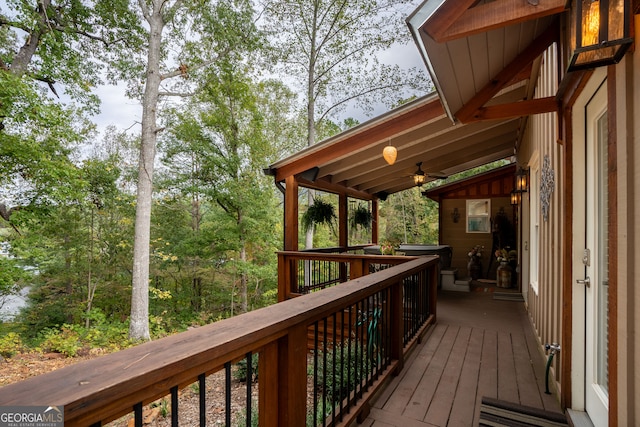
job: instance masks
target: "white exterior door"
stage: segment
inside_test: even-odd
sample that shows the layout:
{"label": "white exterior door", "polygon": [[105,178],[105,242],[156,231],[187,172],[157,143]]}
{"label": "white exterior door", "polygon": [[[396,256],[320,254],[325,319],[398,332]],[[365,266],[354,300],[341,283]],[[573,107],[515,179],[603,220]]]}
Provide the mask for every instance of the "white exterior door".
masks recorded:
{"label": "white exterior door", "polygon": [[579,373],[574,374],[574,390],[583,392],[574,399],[575,409],[583,407],[596,427],[608,426],[608,269],[608,217],[607,94],[605,74],[595,73],[577,106],[574,117],[576,166],[584,162],[584,179],[576,173],[574,180],[575,203],[574,242],[574,322],[573,339],[574,367]]}

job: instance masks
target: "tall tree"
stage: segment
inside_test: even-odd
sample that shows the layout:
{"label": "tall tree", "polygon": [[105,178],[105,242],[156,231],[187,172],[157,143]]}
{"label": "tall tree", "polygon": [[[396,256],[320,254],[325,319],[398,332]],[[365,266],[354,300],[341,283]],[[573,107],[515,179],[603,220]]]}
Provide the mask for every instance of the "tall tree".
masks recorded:
{"label": "tall tree", "polygon": [[[97,0],[91,3],[50,0],[6,0],[0,8],[0,166],[4,172],[0,175],[0,185],[3,189],[0,201],[0,213],[7,222],[16,208],[30,204],[65,200],[73,191],[73,183],[80,176],[70,157],[75,146],[86,141],[91,127],[83,117],[98,110],[98,99],[91,91],[99,81],[104,59],[118,57],[111,47],[135,42],[137,27],[132,25],[133,15],[126,0]],[[64,103],[54,98],[64,93],[67,97]]]}
{"label": "tall tree", "polygon": [[[255,85],[251,82],[247,65],[241,62],[225,61],[212,69],[205,89],[194,101],[194,105],[180,116],[180,125],[175,127],[174,138],[168,148],[166,161],[184,166],[176,169],[175,182],[195,201],[208,200],[216,204],[224,214],[218,216],[217,233],[220,239],[217,243],[232,253],[234,273],[237,278],[240,297],[240,311],[248,311],[248,284],[252,277],[256,280],[257,268],[265,259],[263,253],[274,253],[273,243],[279,237],[275,231],[274,214],[277,199],[270,184],[261,171],[263,165],[275,160],[284,138],[292,129],[285,124],[292,119],[285,100],[293,97],[281,85],[271,82]],[[261,103],[258,109],[258,99]]]}
{"label": "tall tree", "polygon": [[[389,104],[406,95],[403,89],[410,88],[426,90],[424,75],[414,70],[401,70],[397,65],[393,66],[382,64],[377,56],[397,43],[411,41],[405,28],[400,8],[410,2],[405,0],[285,0],[269,3],[266,12],[267,26],[275,43],[278,57],[287,74],[293,77],[305,95],[307,142],[309,146],[316,143],[318,124],[343,110],[352,102],[368,110],[374,101]],[[306,237],[306,248],[312,247],[314,230],[311,226]],[[312,204],[313,192],[309,191],[309,204]]]}
{"label": "tall tree", "polygon": [[[251,5],[245,0],[194,1],[182,0],[169,1],[163,0],[139,0],[138,4],[148,27],[147,47],[142,98],[142,123],[140,153],[138,172],[137,195],[130,326],[130,338],[140,340],[149,340],[149,248],[154,166],[158,134],[163,130],[157,120],[160,96],[186,95],[198,90],[198,71],[204,70],[221,57],[225,57],[231,51],[238,51],[238,46],[244,46],[247,40],[251,40],[253,29]],[[169,81],[172,77],[183,77],[171,86]],[[171,55],[167,46],[170,42],[172,49]],[[185,81],[193,77],[194,84]]]}

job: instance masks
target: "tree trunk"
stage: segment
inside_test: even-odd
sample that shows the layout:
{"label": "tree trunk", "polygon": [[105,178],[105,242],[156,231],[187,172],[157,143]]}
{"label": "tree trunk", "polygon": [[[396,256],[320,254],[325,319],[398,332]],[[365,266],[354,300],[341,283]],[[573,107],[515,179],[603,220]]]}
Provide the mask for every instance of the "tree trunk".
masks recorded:
{"label": "tree trunk", "polygon": [[157,135],[156,120],[159,89],[161,78],[159,69],[162,33],[164,25],[161,2],[155,0],[152,5],[153,9],[144,14],[149,24],[149,46],[145,89],[143,98],[142,130],[138,174],[136,216],[135,224],[131,308],[131,313],[129,335],[132,340],[149,340],[149,260],[150,230],[154,165]]}

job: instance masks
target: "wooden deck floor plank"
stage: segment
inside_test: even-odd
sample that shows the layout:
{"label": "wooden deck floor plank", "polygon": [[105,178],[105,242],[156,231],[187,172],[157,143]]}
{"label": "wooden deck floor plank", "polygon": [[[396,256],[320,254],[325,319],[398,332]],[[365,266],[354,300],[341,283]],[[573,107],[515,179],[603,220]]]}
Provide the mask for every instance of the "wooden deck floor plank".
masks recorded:
{"label": "wooden deck floor plank", "polygon": [[461,327],[444,369],[443,374],[436,390],[436,393],[424,419],[424,421],[440,426],[446,426],[448,422],[453,404],[461,377],[462,370],[467,353],[471,332],[471,328],[467,327]]}
{"label": "wooden deck floor plank", "polygon": [[395,414],[376,408],[371,409],[370,417],[375,420],[372,427],[376,427],[389,425],[396,427],[400,426],[403,427],[437,427],[432,424],[401,415]]}
{"label": "wooden deck floor plank", "polygon": [[[539,343],[532,328],[525,328],[525,335],[527,347],[533,361],[533,367],[536,378],[537,387],[539,388],[543,407],[546,411],[562,412],[559,402],[555,394],[545,394],[545,387],[546,365],[547,360],[541,351]],[[554,380],[550,374],[550,387],[553,392],[553,388],[551,385]]]}
{"label": "wooden deck floor plank", "polygon": [[510,333],[500,332],[498,334],[498,399],[516,403],[520,403],[519,399],[513,349]]}
{"label": "wooden deck floor plank", "polygon": [[497,380],[498,376],[498,361],[497,357],[498,353],[498,340],[496,331],[485,331],[484,335],[481,360],[481,366],[478,384],[478,394],[496,399],[498,395],[498,384]]}
{"label": "wooden deck floor plank", "polygon": [[483,330],[473,328],[468,347],[458,386],[449,419],[448,426],[453,427],[469,427],[469,421],[474,419],[477,396],[484,336]]}
{"label": "wooden deck floor plank", "polygon": [[381,396],[376,401],[374,407],[383,408],[387,411],[395,412],[401,414],[411,398],[429,364],[434,356],[447,329],[447,325],[437,324],[427,338],[425,343],[422,348],[415,352],[412,360],[407,362],[411,364],[411,370],[404,369],[398,377],[394,378]]}
{"label": "wooden deck floor plank", "polygon": [[438,306],[439,313],[438,322],[423,344],[410,355],[401,374],[390,382],[393,391],[384,391],[373,406],[364,427],[464,427],[478,426],[480,403],[483,396],[501,399],[557,412],[561,412],[556,396],[544,394],[544,373],[546,361],[525,309],[521,303],[510,301],[495,301],[489,293],[464,295],[457,293],[443,293]]}
{"label": "wooden deck floor plank", "polygon": [[537,384],[537,380],[534,371],[532,358],[527,345],[525,335],[512,334],[513,353],[515,365],[519,399],[522,405],[534,407],[543,407],[542,399],[539,390],[537,386],[531,386]]}
{"label": "wooden deck floor plank", "polygon": [[418,420],[423,420],[428,410],[431,403],[437,387],[441,379],[445,367],[460,328],[455,326],[449,326],[438,348],[426,370],[422,376],[421,380],[402,414],[403,416]]}

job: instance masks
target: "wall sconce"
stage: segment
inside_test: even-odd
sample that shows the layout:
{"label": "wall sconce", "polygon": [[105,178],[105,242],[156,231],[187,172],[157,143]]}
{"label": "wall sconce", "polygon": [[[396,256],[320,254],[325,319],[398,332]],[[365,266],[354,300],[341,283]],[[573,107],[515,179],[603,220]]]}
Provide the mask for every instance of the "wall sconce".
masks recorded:
{"label": "wall sconce", "polygon": [[453,211],[451,214],[452,219],[454,223],[458,223],[460,218],[460,214],[458,209],[456,206],[453,210]]}
{"label": "wall sconce", "polygon": [[515,192],[527,192],[528,190],[528,171],[522,168],[519,168],[516,174]]}
{"label": "wall sconce", "polygon": [[395,163],[397,156],[397,151],[396,147],[392,146],[389,140],[389,145],[384,148],[383,151],[383,157],[385,160],[389,165],[393,165]]}
{"label": "wall sconce", "polygon": [[620,61],[633,41],[630,35],[630,0],[571,0],[571,50],[572,54],[569,65],[568,71],[594,68],[600,66],[614,64]]}
{"label": "wall sconce", "polygon": [[423,172],[421,168],[422,162],[418,162],[416,165],[418,166],[418,170],[415,172],[413,176],[415,185],[419,187],[423,185],[426,177],[424,172]]}
{"label": "wall sconce", "polygon": [[517,205],[521,202],[522,194],[523,193],[513,190],[510,194],[511,201],[511,205]]}

